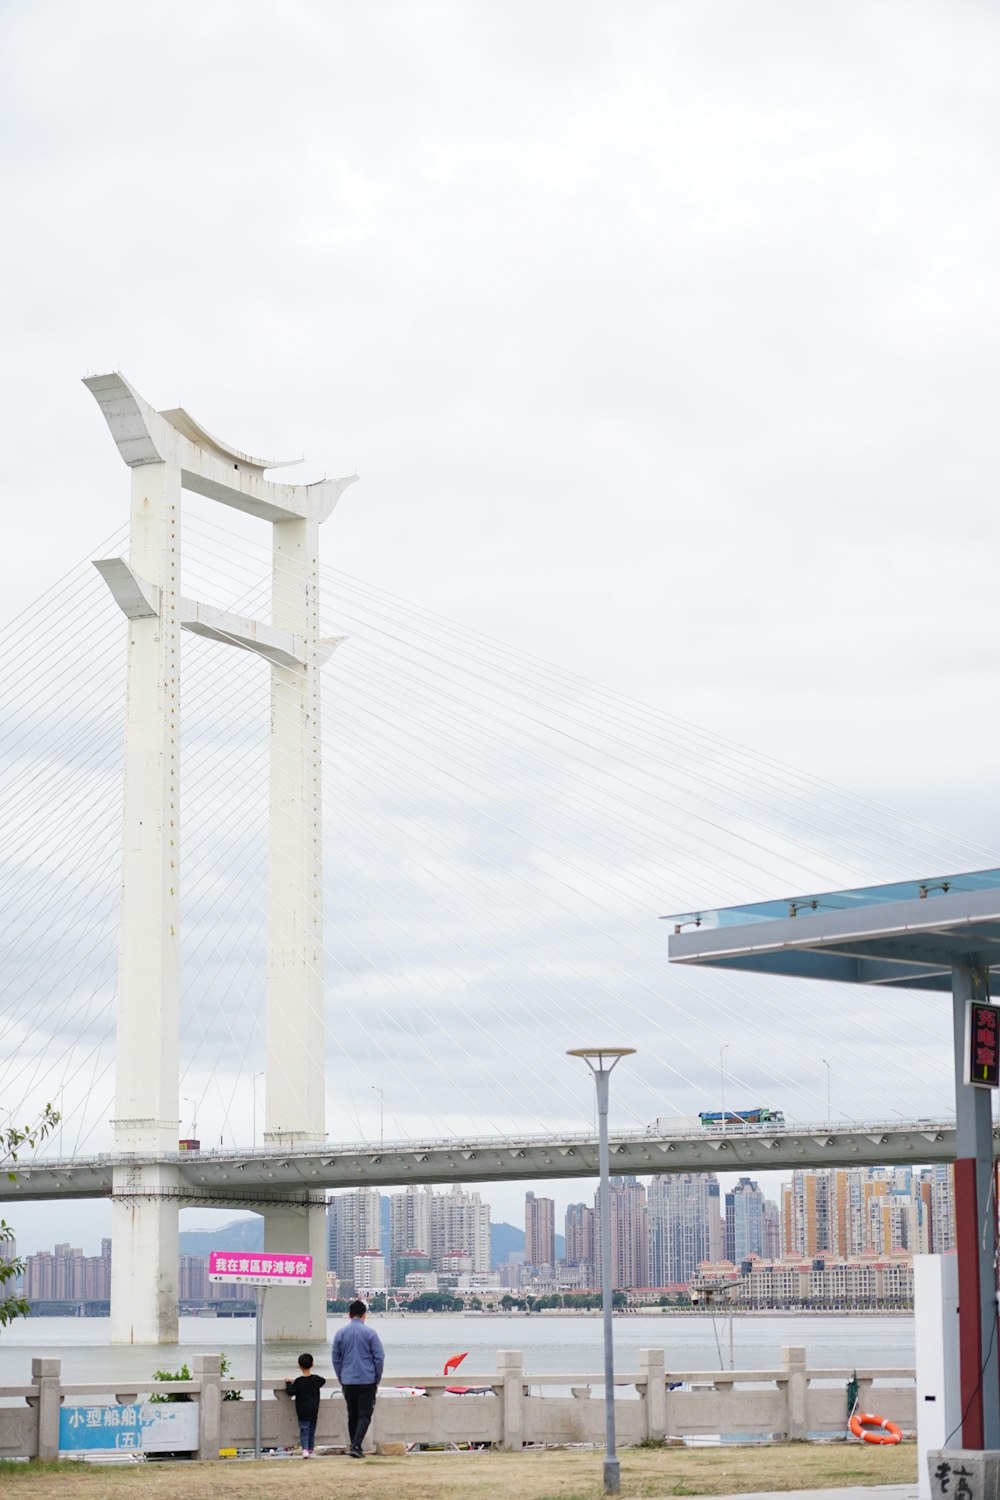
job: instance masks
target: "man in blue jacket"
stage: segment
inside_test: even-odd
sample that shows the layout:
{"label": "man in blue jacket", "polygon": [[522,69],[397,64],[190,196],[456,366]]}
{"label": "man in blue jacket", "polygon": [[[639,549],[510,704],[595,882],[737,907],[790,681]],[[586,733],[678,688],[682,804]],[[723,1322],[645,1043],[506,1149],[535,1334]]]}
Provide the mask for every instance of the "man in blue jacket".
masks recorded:
{"label": "man in blue jacket", "polygon": [[377,1391],[384,1365],[384,1350],[378,1335],[365,1325],[367,1306],[362,1300],[354,1300],[349,1307],[349,1322],[338,1330],[332,1345],[332,1364],[346,1400],[350,1456],[359,1459],[364,1457],[362,1446],[372,1418]]}

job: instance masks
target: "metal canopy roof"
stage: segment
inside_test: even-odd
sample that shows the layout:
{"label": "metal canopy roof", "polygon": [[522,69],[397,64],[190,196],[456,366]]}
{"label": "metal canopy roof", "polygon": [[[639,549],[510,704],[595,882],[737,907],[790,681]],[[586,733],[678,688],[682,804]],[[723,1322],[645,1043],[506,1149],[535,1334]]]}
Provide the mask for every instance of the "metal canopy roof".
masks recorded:
{"label": "metal canopy roof", "polygon": [[669,942],[669,961],[812,979],[951,991],[954,962],[972,963],[1000,973],[1000,870],[993,869],[857,889],[806,895],[668,917],[675,927]]}

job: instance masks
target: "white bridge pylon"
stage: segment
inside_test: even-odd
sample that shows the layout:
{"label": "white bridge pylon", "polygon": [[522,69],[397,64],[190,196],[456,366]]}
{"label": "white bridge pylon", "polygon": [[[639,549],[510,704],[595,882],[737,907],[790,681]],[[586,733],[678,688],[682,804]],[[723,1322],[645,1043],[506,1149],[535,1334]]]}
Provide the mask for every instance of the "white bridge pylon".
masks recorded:
{"label": "white bridge pylon", "polygon": [[[117,372],[85,379],[132,474],[129,556],[95,563],[128,621],[123,837],[114,1132],[115,1152],[133,1156],[113,1169],[111,1342],[146,1344],[177,1342],[178,1211],[189,1191],[175,1162],[179,1132],[180,854],[180,629],[185,629],[260,655],[271,664],[271,710],[269,784],[265,1143],[276,1149],[321,1147],[325,1139],[325,1030],[322,960],[322,797],[320,671],[338,641],[319,634],[319,529],[354,476],[307,485],[278,484],[264,477],[279,462],[252,457],[214,439],[182,409],[157,412]],[[184,488],[272,524],[272,618],[269,626],[181,596],[181,493]],[[304,1193],[298,1201],[263,1204],[266,1249],[308,1252],[325,1267],[325,1216],[322,1196]],[[266,1337],[321,1340],[326,1330],[325,1281],[320,1274],[309,1290],[272,1291],[265,1303]]]}

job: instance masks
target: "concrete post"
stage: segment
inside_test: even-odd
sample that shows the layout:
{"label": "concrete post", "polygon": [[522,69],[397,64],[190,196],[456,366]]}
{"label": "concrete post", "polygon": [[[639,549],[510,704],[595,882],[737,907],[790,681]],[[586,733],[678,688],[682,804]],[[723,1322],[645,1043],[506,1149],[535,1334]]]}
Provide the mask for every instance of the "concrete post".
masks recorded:
{"label": "concrete post", "polygon": [[[321,680],[319,600],[319,519],[313,517],[281,520],[273,523],[272,624],[300,641],[301,659],[294,665],[271,665],[271,704],[266,1055],[265,1144],[276,1148],[322,1143],[325,1138],[325,1028],[323,958]],[[293,1214],[282,1208],[264,1209],[266,1249],[311,1252],[317,1272],[309,1291],[273,1289],[265,1308],[265,1337],[272,1339],[325,1337],[325,1206],[317,1205]]]}
{"label": "concrete post", "polygon": [[523,1378],[523,1355],[521,1350],[500,1350],[497,1354],[497,1367],[498,1381],[501,1385],[502,1415],[501,1434],[501,1445],[504,1450],[521,1451],[524,1439]]}
{"label": "concrete post", "polygon": [[[130,619],[128,637],[122,881],[116,1054],[115,1148],[119,1153],[176,1153],[178,1141],[179,960],[180,540],[181,473],[169,463],[150,463],[131,469],[130,564],[136,574],[159,591],[159,613]],[[110,1339],[112,1343],[169,1343],[177,1340],[178,1206],[176,1169],[162,1166],[114,1168],[112,1216],[113,1266]]]}
{"label": "concrete post", "polygon": [[782,1348],[782,1362],[785,1372],[786,1416],[786,1439],[791,1440],[803,1440],[808,1436],[807,1415],[807,1394],[808,1386],[805,1347],[787,1346]]}
{"label": "concrete post", "polygon": [[646,1437],[657,1443],[667,1435],[667,1389],[666,1368],[662,1349],[639,1349],[639,1369],[646,1381]]}
{"label": "concrete post", "polygon": [[927,1452],[930,1500],[974,1500],[994,1500],[1000,1492],[1000,1451],[949,1449]]}
{"label": "concrete post", "polygon": [[218,1460],[221,1440],[221,1354],[198,1354],[193,1357],[193,1378],[200,1381],[198,1424],[198,1440],[197,1459],[202,1460]]}
{"label": "concrete post", "polygon": [[656,1442],[666,1437],[667,1417],[665,1370],[665,1357],[663,1348],[648,1348],[639,1350],[640,1371],[646,1382],[646,1437]]}
{"label": "concrete post", "polygon": [[43,1461],[53,1461],[58,1458],[59,1444],[59,1415],[61,1403],[61,1361],[57,1358],[33,1358],[31,1366],[32,1382],[38,1391],[36,1457]]}

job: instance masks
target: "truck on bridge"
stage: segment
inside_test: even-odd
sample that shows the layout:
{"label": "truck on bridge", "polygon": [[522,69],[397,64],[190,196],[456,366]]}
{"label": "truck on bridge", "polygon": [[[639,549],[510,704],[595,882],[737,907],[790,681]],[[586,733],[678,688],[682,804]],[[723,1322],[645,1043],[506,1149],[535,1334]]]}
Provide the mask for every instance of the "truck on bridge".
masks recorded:
{"label": "truck on bridge", "polygon": [[699,1114],[699,1119],[703,1128],[710,1130],[720,1130],[732,1127],[749,1126],[768,1126],[783,1127],[785,1122],[783,1113],[764,1106],[756,1106],[749,1109],[717,1111],[704,1111]]}

